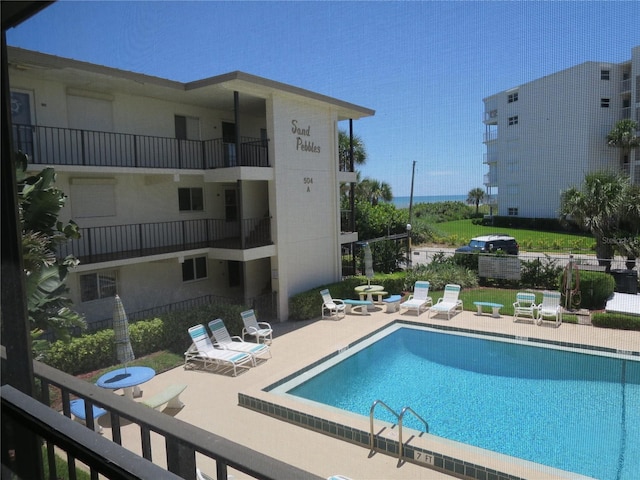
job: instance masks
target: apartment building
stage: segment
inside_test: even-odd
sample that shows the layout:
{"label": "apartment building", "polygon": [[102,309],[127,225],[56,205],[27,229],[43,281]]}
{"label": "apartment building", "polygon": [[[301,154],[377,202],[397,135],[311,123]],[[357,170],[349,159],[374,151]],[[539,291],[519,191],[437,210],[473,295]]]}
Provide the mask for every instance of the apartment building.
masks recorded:
{"label": "apartment building", "polygon": [[338,161],[338,128],[352,128],[352,121],[375,114],[373,110],[282,83],[238,71],[185,83],[10,47],[8,53],[14,145],[29,155],[32,172],[51,165],[57,173],[56,186],[69,196],[60,218],[78,223],[82,237],[59,248],[58,256],[73,254],[81,261],[67,280],[74,308],[92,322],[111,317],[114,295],[118,292],[130,313],[212,297],[251,303],[264,295],[275,299],[278,320],[288,320],[288,300],[292,295],[321,284],[340,280],[342,272],[341,252],[356,243],[358,234],[342,227],[340,207],[340,185],[357,180],[351,164]]}
{"label": "apartment building", "polygon": [[561,193],[570,187],[582,184],[586,173],[602,169],[621,169],[629,175],[634,183],[640,184],[640,152],[623,152],[607,145],[606,137],[618,120],[632,119],[640,123],[640,45],[632,49],[631,60],[620,63],[587,62],[493,95],[484,99],[484,115],[486,152],[484,162],[490,169],[483,180],[496,214],[502,216],[516,216],[528,218],[554,218],[558,215]]}

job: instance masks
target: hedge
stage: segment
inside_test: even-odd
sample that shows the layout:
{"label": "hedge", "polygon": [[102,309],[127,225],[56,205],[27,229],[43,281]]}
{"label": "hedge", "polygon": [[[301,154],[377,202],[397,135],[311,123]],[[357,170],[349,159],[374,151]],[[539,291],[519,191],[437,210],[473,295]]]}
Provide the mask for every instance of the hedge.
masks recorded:
{"label": "hedge", "polygon": [[605,328],[611,328],[625,330],[631,330],[640,331],[640,316],[618,313],[603,312],[601,313],[593,313],[591,317],[591,321],[594,326]]}
{"label": "hedge", "polygon": [[[231,335],[241,335],[243,325],[240,313],[247,308],[239,305],[225,305],[218,304],[199,307],[189,311],[172,312],[150,320],[143,320],[130,324],[129,330],[133,351],[138,358],[162,350],[167,350],[180,354],[184,353],[191,343],[187,328],[197,324],[206,324],[213,319],[222,318]],[[90,372],[117,364],[113,329],[108,329],[74,338],[69,342],[57,341],[52,343],[43,360],[47,364],[69,374],[74,375]]]}
{"label": "hedge", "polygon": [[[615,286],[615,279],[609,274],[601,272],[587,271],[579,270],[579,294],[580,302],[579,307],[591,310],[600,310],[605,308],[607,300],[613,295]],[[559,282],[561,290],[563,290],[562,274]],[[575,285],[575,274],[573,280],[573,285]],[[563,295],[563,305],[564,303],[564,291],[562,291]]]}

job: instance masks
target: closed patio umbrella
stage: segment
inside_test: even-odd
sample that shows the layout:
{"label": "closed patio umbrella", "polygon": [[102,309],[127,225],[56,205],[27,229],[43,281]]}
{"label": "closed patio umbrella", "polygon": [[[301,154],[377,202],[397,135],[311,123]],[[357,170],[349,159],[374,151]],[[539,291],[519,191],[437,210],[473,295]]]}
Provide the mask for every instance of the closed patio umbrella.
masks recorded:
{"label": "closed patio umbrella", "polygon": [[364,244],[364,255],[365,275],[368,280],[368,285],[370,285],[370,282],[374,275],[373,264],[372,254],[371,249],[368,242]]}
{"label": "closed patio umbrella", "polygon": [[135,356],[130,342],[129,333],[129,326],[128,319],[121,300],[117,294],[115,297],[115,305],[113,315],[113,326],[115,337],[117,360],[125,365],[125,371],[128,362],[130,362],[135,359]]}

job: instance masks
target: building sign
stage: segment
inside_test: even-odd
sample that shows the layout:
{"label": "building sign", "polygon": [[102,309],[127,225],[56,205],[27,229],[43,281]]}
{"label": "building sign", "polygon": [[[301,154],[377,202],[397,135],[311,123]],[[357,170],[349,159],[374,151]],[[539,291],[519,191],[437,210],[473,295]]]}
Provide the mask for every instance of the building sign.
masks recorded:
{"label": "building sign", "polygon": [[479,277],[497,279],[516,280],[520,280],[521,272],[521,265],[520,260],[517,256],[493,255],[479,255]]}
{"label": "building sign", "polygon": [[321,147],[315,144],[311,139],[311,125],[303,126],[299,124],[298,120],[292,118],[291,124],[292,124],[291,132],[295,136],[296,140],[296,150],[304,152],[320,154]]}

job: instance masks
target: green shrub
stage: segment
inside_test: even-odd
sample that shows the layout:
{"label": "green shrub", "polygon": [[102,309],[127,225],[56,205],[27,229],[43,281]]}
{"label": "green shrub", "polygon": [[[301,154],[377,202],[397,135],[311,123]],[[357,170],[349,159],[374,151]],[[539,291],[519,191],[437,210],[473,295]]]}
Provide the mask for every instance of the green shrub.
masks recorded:
{"label": "green shrub", "polygon": [[[347,278],[340,282],[318,286],[310,290],[292,296],[289,300],[289,316],[290,320],[306,320],[320,317],[321,313],[322,299],[320,295],[320,291],[328,288],[333,298],[348,299],[357,299],[358,295],[355,292],[355,288],[368,282],[367,278],[363,276],[356,276]],[[389,294],[398,294],[406,290],[405,285],[405,272],[396,272],[389,274],[377,274],[371,280],[371,284],[382,285]]]}
{"label": "green shrub", "polygon": [[[164,326],[162,334],[162,342],[163,348],[178,354],[182,354],[188,349],[191,344],[191,340],[188,334],[188,329],[192,326],[199,324],[207,325],[209,321],[219,318],[223,320],[226,327],[231,335],[241,335],[243,324],[240,313],[248,308],[247,306],[228,304],[213,304],[195,308],[188,311],[183,311],[171,312],[162,316]],[[259,311],[256,311],[256,316],[260,322],[260,316]]]}
{"label": "green shrub", "polygon": [[[615,286],[615,281],[611,275],[602,272],[586,271],[578,270],[576,275],[575,270],[572,276],[572,286],[574,290],[578,285],[578,291],[574,296],[574,300],[580,300],[579,307],[591,310],[598,310],[603,309],[606,305],[606,301],[612,296]],[[560,289],[563,295],[563,305],[565,301],[564,297],[566,286],[565,272],[559,278]]]}
{"label": "green shrub", "polygon": [[640,331],[640,316],[636,316],[619,313],[612,313],[605,312],[601,313],[594,313],[591,317],[591,321],[594,326],[605,328],[611,328],[625,330],[631,330]]}
{"label": "green shrub", "polygon": [[521,278],[520,282],[522,287],[537,288],[542,288],[552,290],[558,290],[560,282],[560,275],[562,272],[562,267],[558,265],[558,260],[552,259],[546,254],[544,262],[539,258],[529,261],[522,261],[521,266]]}
{"label": "green shrub", "polygon": [[[231,335],[241,335],[243,325],[240,313],[249,307],[240,305],[214,304],[196,308],[188,311],[171,312],[155,319],[140,321],[130,324],[129,329],[131,343],[135,356],[140,357],[163,350],[167,350],[182,355],[192,342],[188,334],[188,328],[197,324],[206,324],[213,319],[222,318]],[[69,342],[57,341],[52,343],[43,360],[47,364],[72,375],[77,375],[108,367],[117,364],[113,329],[108,329],[74,338]]]}

